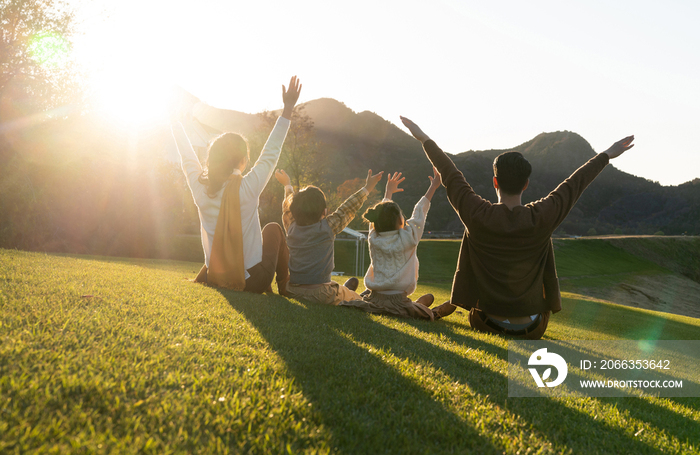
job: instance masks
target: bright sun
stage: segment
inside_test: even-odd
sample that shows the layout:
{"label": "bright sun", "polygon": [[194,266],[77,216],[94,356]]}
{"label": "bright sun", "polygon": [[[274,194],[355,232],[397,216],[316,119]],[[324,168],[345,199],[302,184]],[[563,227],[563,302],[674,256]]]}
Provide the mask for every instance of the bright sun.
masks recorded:
{"label": "bright sun", "polygon": [[83,68],[92,104],[95,110],[120,126],[127,128],[146,128],[167,122],[168,103],[172,84],[171,72],[165,68],[172,57],[166,53],[167,47],[158,45],[165,35],[162,22],[148,22],[148,17],[153,17],[156,5],[145,1],[143,5],[143,15],[133,15],[133,9],[115,6],[107,9],[109,16],[105,16],[103,11],[93,11],[97,6],[82,5],[86,23],[86,33],[75,38],[74,45],[75,58]]}
{"label": "bright sun", "polygon": [[124,72],[111,72],[97,77],[93,81],[93,88],[97,109],[120,125],[132,128],[148,127],[167,121],[167,110],[170,91],[169,85],[157,77],[141,74],[135,75]]}

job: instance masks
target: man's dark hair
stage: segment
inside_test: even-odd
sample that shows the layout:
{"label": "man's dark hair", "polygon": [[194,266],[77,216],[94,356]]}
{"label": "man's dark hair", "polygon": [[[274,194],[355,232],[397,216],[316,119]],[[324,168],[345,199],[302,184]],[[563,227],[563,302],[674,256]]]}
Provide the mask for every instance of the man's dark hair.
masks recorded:
{"label": "man's dark hair", "polygon": [[318,187],[312,186],[308,186],[292,196],[292,201],[290,205],[290,209],[296,223],[300,226],[305,226],[314,224],[320,221],[326,208],[326,203],[325,194]]}
{"label": "man's dark hair", "polygon": [[512,151],[500,154],[494,161],[493,166],[494,174],[497,180],[498,185],[502,192],[512,195],[517,195],[521,193],[527,182],[532,170],[530,163],[524,157],[521,153]]}

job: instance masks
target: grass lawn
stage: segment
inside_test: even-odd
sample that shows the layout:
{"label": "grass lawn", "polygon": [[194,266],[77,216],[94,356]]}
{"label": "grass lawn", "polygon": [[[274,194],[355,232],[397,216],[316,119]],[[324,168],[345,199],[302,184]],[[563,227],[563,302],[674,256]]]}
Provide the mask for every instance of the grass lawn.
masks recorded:
{"label": "grass lawn", "polygon": [[[682,453],[700,453],[700,398],[620,398],[556,399],[507,397],[507,339],[471,331],[463,310],[435,323],[370,315],[354,310],[310,304],[277,296],[221,291],[190,283],[200,264],[186,262],[77,257],[0,250],[0,453],[342,453],[372,454],[377,453]],[[578,294],[564,293],[563,311],[552,317],[546,339],[698,339],[700,320],[598,302]],[[456,254],[452,248],[440,246],[438,255],[421,258],[423,283],[417,293],[433,292],[438,303],[447,300]],[[597,260],[569,261],[566,249],[556,252],[561,275],[595,277],[586,265]],[[653,265],[622,261],[613,273],[642,273]],[[610,256],[605,269],[619,259],[618,252],[596,252]]]}

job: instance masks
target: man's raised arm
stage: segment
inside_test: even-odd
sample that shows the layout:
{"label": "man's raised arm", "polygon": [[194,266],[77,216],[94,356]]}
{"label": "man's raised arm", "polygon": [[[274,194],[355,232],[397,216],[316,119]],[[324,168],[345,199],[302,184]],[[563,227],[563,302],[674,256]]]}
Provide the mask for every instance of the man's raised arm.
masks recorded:
{"label": "man's raised arm", "polygon": [[446,188],[448,198],[453,207],[458,213],[464,223],[468,224],[471,218],[471,214],[484,204],[491,204],[475,193],[462,174],[451,159],[438,147],[436,143],[413,122],[407,118],[400,117],[403,123],[409,130],[413,136],[423,144],[424,151],[431,162],[440,174],[443,184]]}
{"label": "man's raised arm", "polygon": [[604,152],[608,155],[611,160],[623,154],[627,150],[631,149],[635,145],[631,143],[634,139],[634,135],[631,135],[613,144],[609,149]]}
{"label": "man's raised arm", "polygon": [[615,143],[607,150],[597,155],[580,167],[568,178],[546,197],[535,203],[536,208],[543,208],[556,215],[550,217],[551,227],[552,232],[564,220],[584,191],[608,164],[609,160],[617,157],[634,146],[632,143],[634,136],[629,136]]}

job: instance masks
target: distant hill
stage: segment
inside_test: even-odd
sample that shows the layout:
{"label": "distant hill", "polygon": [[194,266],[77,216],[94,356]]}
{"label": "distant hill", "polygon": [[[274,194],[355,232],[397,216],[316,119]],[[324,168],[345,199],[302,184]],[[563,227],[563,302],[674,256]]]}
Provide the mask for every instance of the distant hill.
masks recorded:
{"label": "distant hill", "polygon": [[[356,113],[339,101],[327,97],[304,103],[306,112],[313,120],[317,138],[328,161],[326,178],[335,186],[349,179],[366,176],[367,169],[403,172],[407,178],[404,192],[394,196],[407,214],[427,188],[431,167],[419,143],[403,130],[372,112],[366,111]],[[700,179],[677,186],[666,186],[620,171],[610,164],[586,191],[560,228],[561,233],[584,235],[592,228],[599,234],[611,234],[617,231],[626,234],[650,234],[661,230],[666,234],[700,234]],[[532,163],[533,171],[529,187],[524,194],[524,204],[544,197],[575,170],[596,154],[589,143],[578,134],[566,131],[541,134],[530,140],[509,150],[519,151]],[[478,194],[494,202],[497,198],[492,185],[492,162],[497,155],[507,150],[469,151],[452,156],[455,163]],[[256,115],[214,108],[200,102],[194,109],[195,116],[203,123],[222,131],[237,131],[250,135],[260,124]],[[435,197],[428,219],[427,230],[461,230],[462,226],[441,189]]]}

